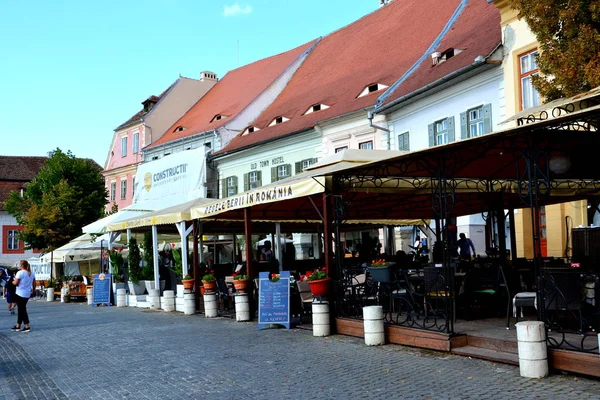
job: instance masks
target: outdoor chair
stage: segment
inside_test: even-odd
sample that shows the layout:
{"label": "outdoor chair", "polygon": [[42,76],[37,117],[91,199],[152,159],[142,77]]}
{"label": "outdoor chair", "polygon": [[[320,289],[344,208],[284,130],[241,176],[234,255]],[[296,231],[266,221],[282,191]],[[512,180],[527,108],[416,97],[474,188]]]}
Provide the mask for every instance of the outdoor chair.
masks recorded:
{"label": "outdoor chair", "polygon": [[424,268],[424,279],[423,283],[424,289],[424,309],[426,314],[428,311],[428,305],[430,310],[435,313],[437,310],[440,301],[444,302],[448,294],[446,291],[446,282],[442,268],[434,267]]}
{"label": "outdoor chair", "polygon": [[301,303],[302,312],[300,318],[301,324],[305,315],[311,316],[312,312],[312,308],[313,296],[311,291],[308,282],[300,281],[296,281]]}

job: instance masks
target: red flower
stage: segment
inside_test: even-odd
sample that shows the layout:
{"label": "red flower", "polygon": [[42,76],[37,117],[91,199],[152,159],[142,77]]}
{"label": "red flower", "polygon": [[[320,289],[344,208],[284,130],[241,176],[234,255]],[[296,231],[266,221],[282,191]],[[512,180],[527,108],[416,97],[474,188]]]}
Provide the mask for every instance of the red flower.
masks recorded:
{"label": "red flower", "polygon": [[322,271],[327,271],[327,269],[328,268],[324,267],[323,266]]}
{"label": "red flower", "polygon": [[177,246],[175,245],[177,244],[173,243],[171,245],[173,249]]}
{"label": "red flower", "polygon": [[273,278],[275,278],[277,274],[274,273],[270,276]]}
{"label": "red flower", "polygon": [[214,270],[210,270],[210,273],[213,274],[214,274],[215,271]]}

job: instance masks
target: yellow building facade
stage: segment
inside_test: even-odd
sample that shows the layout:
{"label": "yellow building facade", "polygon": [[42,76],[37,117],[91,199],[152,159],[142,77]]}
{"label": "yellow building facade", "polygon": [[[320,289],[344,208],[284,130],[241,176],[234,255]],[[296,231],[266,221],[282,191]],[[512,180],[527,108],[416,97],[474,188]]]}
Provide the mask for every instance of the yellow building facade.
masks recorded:
{"label": "yellow building facade", "polygon": [[[495,6],[500,10],[501,18],[502,39],[504,47],[504,58],[503,63],[504,83],[501,95],[501,100],[504,104],[504,113],[506,119],[522,111],[541,104],[541,100],[531,85],[531,76],[539,73],[535,60],[539,45],[537,39],[530,29],[525,21],[518,18],[518,12],[510,7],[507,0],[494,0]],[[568,232],[572,227],[588,224],[587,213],[587,201],[577,201],[548,206],[541,209],[540,216],[541,238],[542,255],[550,257],[564,257],[567,249],[572,246],[567,242]],[[515,227],[517,251],[517,257],[532,258],[534,254],[532,234],[532,217],[530,209],[515,210]],[[516,120],[506,124],[506,128],[516,125]]]}

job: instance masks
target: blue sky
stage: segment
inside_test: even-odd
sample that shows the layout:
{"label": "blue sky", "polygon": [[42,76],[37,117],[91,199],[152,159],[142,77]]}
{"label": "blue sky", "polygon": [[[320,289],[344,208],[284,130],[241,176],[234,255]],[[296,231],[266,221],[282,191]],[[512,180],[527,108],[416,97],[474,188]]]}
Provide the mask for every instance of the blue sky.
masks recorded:
{"label": "blue sky", "polygon": [[[104,164],[114,129],[141,108],[141,101],[153,94],[159,94],[181,75],[196,78],[203,69],[215,72],[221,77],[229,70],[256,60],[282,52],[337,29],[377,9],[379,0],[305,0],[301,1],[279,0],[222,1],[218,0],[118,0],[96,1],[66,0],[36,0],[24,1],[0,0],[0,155],[43,155],[57,147]],[[237,50],[239,40],[239,65]]]}

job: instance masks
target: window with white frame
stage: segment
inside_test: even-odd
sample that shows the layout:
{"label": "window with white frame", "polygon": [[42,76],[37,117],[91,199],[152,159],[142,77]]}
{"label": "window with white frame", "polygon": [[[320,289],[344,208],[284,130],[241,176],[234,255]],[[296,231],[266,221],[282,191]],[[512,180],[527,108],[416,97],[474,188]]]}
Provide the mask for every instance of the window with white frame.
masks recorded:
{"label": "window with white frame", "polygon": [[437,145],[444,144],[448,143],[448,119],[443,119],[445,120],[437,121],[435,124],[435,144]]}
{"label": "window with white frame", "polygon": [[405,151],[410,151],[409,138],[409,132],[405,132],[398,135],[398,150]]}
{"label": "window with white frame", "polygon": [[237,194],[237,181],[236,177],[229,177],[226,179],[227,187],[227,197]]}
{"label": "window with white frame", "polygon": [[465,139],[480,136],[492,132],[491,108],[491,104],[484,105],[472,108],[460,114],[461,122],[461,139]]}
{"label": "window with white frame", "polygon": [[259,187],[259,182],[260,180],[258,171],[254,171],[250,172],[248,177],[249,183],[249,188],[252,189]]}
{"label": "window with white frame", "polygon": [[111,182],[110,187],[110,201],[113,201],[113,203],[116,199],[116,182]]}
{"label": "window with white frame", "polygon": [[483,107],[479,107],[468,111],[468,123],[469,137],[476,137],[485,134],[484,128],[483,115]]}
{"label": "window with white frame", "polygon": [[7,230],[7,244],[6,246],[7,250],[12,250],[10,251],[19,250],[18,230],[9,230],[11,229]]}
{"label": "window with white frame", "polygon": [[132,152],[135,154],[137,154],[139,150],[139,134],[137,131],[133,136],[133,148]]}
{"label": "window with white frame", "polygon": [[121,153],[122,157],[125,157],[127,154],[127,136],[125,136],[121,138]]}
{"label": "window with white frame", "polygon": [[534,50],[519,57],[521,95],[521,106],[522,110],[540,105],[540,97],[538,92],[533,86],[532,77],[539,74],[539,67],[536,58],[538,55],[538,50]]}
{"label": "window with white frame", "polygon": [[441,145],[453,142],[455,140],[454,123],[454,115],[440,120],[428,125],[429,135],[429,143],[430,147]]}
{"label": "window with white frame", "polygon": [[280,179],[290,176],[290,174],[289,165],[285,164],[277,167],[277,177]]}
{"label": "window with white frame", "polygon": [[365,142],[359,143],[359,149],[368,150],[372,150],[373,148],[373,141],[367,141]]}
{"label": "window with white frame", "polygon": [[128,180],[124,179],[120,181],[120,196],[121,200],[122,200],[126,199],[127,189],[127,181]]}

